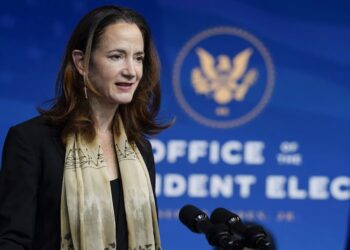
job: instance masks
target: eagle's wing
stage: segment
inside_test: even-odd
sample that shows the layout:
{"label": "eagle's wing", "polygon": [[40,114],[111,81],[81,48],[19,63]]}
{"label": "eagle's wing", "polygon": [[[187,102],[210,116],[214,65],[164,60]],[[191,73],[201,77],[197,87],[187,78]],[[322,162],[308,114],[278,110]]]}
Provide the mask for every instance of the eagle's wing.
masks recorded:
{"label": "eagle's wing", "polygon": [[243,82],[238,88],[235,94],[235,99],[238,101],[243,101],[250,87],[254,84],[258,77],[258,71],[255,69],[250,69],[245,76],[243,80]]}
{"label": "eagle's wing", "polygon": [[198,55],[202,71],[209,80],[213,80],[215,81],[218,77],[217,70],[216,72],[215,65],[215,60],[213,56],[205,50],[201,48],[197,48],[196,51],[197,55]]}
{"label": "eagle's wing", "polygon": [[248,48],[237,54],[233,59],[233,65],[231,73],[229,76],[229,80],[232,80],[236,81],[241,78],[246,71],[249,61],[250,58],[253,52],[254,51],[250,48]]}

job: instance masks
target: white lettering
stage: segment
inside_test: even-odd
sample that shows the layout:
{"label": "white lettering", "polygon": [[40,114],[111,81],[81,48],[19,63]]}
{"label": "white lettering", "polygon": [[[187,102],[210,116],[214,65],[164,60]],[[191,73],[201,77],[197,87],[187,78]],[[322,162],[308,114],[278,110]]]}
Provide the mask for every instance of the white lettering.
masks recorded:
{"label": "white lettering", "polygon": [[165,160],[169,163],[174,163],[179,162],[180,158],[187,159],[190,164],[195,164],[202,159],[206,159],[212,164],[217,164],[221,161],[226,164],[231,165],[235,165],[244,163],[248,165],[261,165],[265,163],[265,159],[263,153],[265,146],[264,142],[260,141],[248,141],[244,143],[234,140],[225,141],[221,146],[219,141],[195,140],[170,140],[167,142],[162,142],[161,140],[153,139],[151,141],[154,155],[155,163],[158,163]]}
{"label": "white lettering", "polygon": [[[242,198],[247,198],[251,197],[252,190],[253,185],[257,183],[257,177],[254,175],[227,175],[221,176],[217,174],[211,175],[195,173],[197,174],[191,174],[187,177],[176,173],[170,173],[163,176],[156,174],[156,196],[162,195],[166,197],[178,197],[186,195],[195,198],[208,198],[206,197],[216,198],[220,197],[227,198],[233,197],[235,188],[238,187],[237,195]],[[350,177],[344,176],[339,176],[332,179],[326,176],[312,176],[304,182],[300,181],[297,176],[271,175],[266,177],[265,188],[266,199],[297,199],[326,200],[332,197],[337,200],[350,200]]]}
{"label": "white lettering", "polygon": [[203,198],[208,196],[208,190],[206,186],[208,181],[208,176],[204,174],[192,174],[194,175],[190,175],[188,179],[188,193],[190,197]]}
{"label": "white lettering", "polygon": [[222,177],[218,175],[213,175],[210,179],[210,184],[211,182],[210,189],[210,193],[211,197],[215,198],[221,195],[226,198],[232,197],[233,195],[233,178],[229,175]]}
{"label": "white lettering", "polygon": [[325,200],[329,198],[329,194],[327,190],[328,185],[329,181],[329,178],[324,176],[311,176],[309,180],[309,195],[310,199],[321,200]]}
{"label": "white lettering", "polygon": [[218,141],[213,141],[210,143],[209,160],[211,164],[215,164],[219,162],[220,157],[218,156],[220,156],[219,149],[220,151],[220,146]]}
{"label": "white lettering", "polygon": [[168,197],[178,197],[183,195],[186,191],[186,181],[184,177],[182,175],[178,174],[166,174],[164,178],[164,195]]}
{"label": "white lettering", "polygon": [[244,160],[246,164],[256,165],[260,165],[264,163],[266,161],[265,160],[262,153],[264,148],[265,148],[265,144],[263,142],[253,141],[247,141],[244,147]]}
{"label": "white lettering", "polygon": [[330,191],[332,195],[335,199],[342,200],[349,200],[350,198],[350,178],[346,176],[339,176],[333,180],[330,186]]}
{"label": "white lettering", "polygon": [[221,155],[222,158],[225,163],[234,165],[235,164],[240,164],[242,160],[242,156],[239,154],[232,154],[232,151],[236,151],[240,152],[242,149],[242,144],[238,141],[228,141],[222,146]]}
{"label": "white lettering", "polygon": [[186,155],[186,151],[185,149],[187,145],[185,140],[170,140],[168,143],[168,153],[167,158],[168,162],[173,163],[175,163],[179,157],[182,157]]}
{"label": "white lettering", "polygon": [[286,181],[286,177],[284,176],[268,176],[266,179],[266,197],[272,199],[282,199],[286,198],[285,185]]}
{"label": "white lettering", "polygon": [[256,177],[251,175],[238,175],[233,179],[235,179],[235,183],[237,183],[240,187],[240,197],[244,198],[248,198],[250,195],[250,190],[252,185],[256,183]]}
{"label": "white lettering", "polygon": [[307,197],[307,193],[305,190],[299,189],[299,182],[297,177],[295,176],[290,176],[288,180],[288,192],[289,198],[294,199],[304,199]]}
{"label": "white lettering", "polygon": [[199,157],[205,157],[207,154],[208,143],[206,141],[202,140],[192,140],[194,141],[190,141],[188,148],[189,152],[188,158],[189,162],[193,164],[197,162]]}

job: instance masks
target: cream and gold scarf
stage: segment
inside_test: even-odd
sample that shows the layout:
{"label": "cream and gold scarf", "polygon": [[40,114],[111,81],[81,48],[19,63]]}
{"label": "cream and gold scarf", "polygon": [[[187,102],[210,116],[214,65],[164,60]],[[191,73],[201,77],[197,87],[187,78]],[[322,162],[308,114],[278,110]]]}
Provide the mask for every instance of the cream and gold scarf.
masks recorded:
{"label": "cream and gold scarf", "polygon": [[[115,219],[112,198],[110,183],[107,173],[107,168],[103,156],[103,151],[96,141],[92,143],[86,143],[78,133],[67,138],[64,174],[61,201],[61,249],[68,250],[98,250],[117,249]],[[157,250],[161,249],[155,202],[147,168],[140,152],[135,144],[129,144],[122,122],[119,117],[120,136],[114,138],[118,161],[124,199],[128,232],[128,248],[132,250],[136,249]]]}

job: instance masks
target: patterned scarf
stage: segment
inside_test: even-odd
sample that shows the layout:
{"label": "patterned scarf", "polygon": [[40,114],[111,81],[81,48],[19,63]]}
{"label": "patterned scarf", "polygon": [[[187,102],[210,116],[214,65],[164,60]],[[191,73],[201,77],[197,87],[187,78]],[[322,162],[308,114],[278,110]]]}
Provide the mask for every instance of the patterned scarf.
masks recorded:
{"label": "patterned scarf", "polygon": [[[61,249],[68,250],[107,250],[116,249],[116,230],[115,219],[112,198],[110,183],[107,173],[107,169],[102,150],[96,139],[93,143],[87,143],[78,133],[67,138],[64,174],[61,201]],[[161,248],[154,196],[147,168],[138,148],[135,144],[129,144],[123,125],[119,117],[120,136],[114,138],[116,152],[118,160],[124,200],[128,233],[128,249],[133,250],[139,249],[152,250],[160,250]]]}

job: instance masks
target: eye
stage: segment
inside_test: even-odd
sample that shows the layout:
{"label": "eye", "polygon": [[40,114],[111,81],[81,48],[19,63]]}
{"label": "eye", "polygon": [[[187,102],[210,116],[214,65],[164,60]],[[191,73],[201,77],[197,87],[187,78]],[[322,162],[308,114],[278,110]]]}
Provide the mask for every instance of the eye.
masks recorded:
{"label": "eye", "polygon": [[136,59],[138,62],[143,62],[144,60],[144,56],[137,56]]}
{"label": "eye", "polygon": [[118,54],[112,54],[114,55],[110,55],[109,58],[112,60],[118,60],[122,58],[122,55]]}

